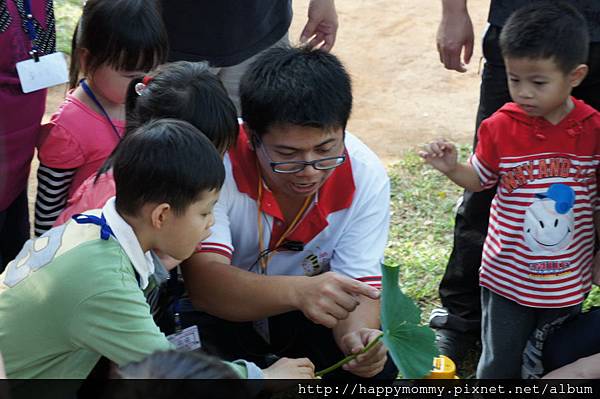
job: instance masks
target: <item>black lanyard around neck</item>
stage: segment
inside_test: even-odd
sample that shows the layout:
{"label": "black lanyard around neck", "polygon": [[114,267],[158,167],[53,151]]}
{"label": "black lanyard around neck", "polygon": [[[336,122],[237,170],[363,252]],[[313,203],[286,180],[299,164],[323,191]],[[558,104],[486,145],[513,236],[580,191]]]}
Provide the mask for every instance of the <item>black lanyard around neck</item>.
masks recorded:
{"label": "black lanyard around neck", "polygon": [[100,110],[103,114],[109,123],[113,130],[119,140],[122,138],[112,120],[91,89],[84,79],[81,79],[79,83],[82,88],[86,94],[95,104]]}

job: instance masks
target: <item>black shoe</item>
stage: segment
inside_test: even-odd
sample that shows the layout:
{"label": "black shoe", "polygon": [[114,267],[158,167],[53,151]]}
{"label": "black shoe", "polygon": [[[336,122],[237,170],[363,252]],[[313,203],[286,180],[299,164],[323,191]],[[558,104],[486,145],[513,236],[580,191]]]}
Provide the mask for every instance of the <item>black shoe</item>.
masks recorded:
{"label": "black shoe", "polygon": [[435,329],[436,337],[436,343],[441,354],[450,358],[455,364],[458,369],[463,369],[463,363],[471,354],[480,352],[479,341],[479,337],[473,334],[465,333],[447,329]]}

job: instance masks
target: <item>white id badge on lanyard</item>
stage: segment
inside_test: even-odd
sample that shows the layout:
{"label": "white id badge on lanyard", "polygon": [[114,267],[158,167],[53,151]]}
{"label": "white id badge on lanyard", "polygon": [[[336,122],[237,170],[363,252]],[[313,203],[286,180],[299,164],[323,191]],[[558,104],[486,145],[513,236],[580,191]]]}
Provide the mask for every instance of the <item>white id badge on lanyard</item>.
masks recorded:
{"label": "white id badge on lanyard", "polygon": [[39,57],[37,62],[33,59],[29,59],[17,63],[16,66],[23,93],[28,93],[42,89],[48,88],[57,85],[62,84],[68,81],[68,70],[65,57],[63,53],[57,52]]}
{"label": "white id badge on lanyard", "polygon": [[197,326],[194,325],[173,334],[166,337],[171,343],[175,345],[178,350],[185,351],[192,351],[201,348],[201,343]]}

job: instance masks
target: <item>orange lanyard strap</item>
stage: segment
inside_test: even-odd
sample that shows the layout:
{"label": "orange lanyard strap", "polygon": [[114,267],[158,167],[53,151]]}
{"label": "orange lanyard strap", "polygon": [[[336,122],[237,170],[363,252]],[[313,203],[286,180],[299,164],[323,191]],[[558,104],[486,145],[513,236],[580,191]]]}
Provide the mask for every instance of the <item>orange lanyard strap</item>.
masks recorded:
{"label": "orange lanyard strap", "polygon": [[[257,212],[258,235],[259,245],[259,263],[263,273],[263,275],[266,271],[271,255],[270,253],[263,255],[265,248],[263,237],[263,233],[264,233],[262,217],[260,208],[261,204],[263,189],[263,183],[262,178],[259,173],[258,185]],[[313,198],[312,194],[311,196],[307,197],[302,206],[288,227],[274,246],[274,251],[283,243],[286,238],[297,226],[302,216],[310,204]]]}

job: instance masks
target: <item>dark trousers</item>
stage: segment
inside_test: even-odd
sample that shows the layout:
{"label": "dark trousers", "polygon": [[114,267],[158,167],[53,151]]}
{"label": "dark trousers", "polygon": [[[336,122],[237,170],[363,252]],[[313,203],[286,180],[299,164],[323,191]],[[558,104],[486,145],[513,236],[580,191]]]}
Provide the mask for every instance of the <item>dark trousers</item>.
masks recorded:
{"label": "dark trousers", "polygon": [[[453,248],[443,277],[439,287],[439,292],[442,305],[447,311],[432,317],[430,325],[435,328],[443,328],[480,335],[481,314],[479,280],[478,271],[481,264],[481,255],[487,231],[490,207],[496,188],[476,193],[465,191],[455,219],[454,238]],[[490,116],[507,102],[511,101],[508,89],[505,69],[499,46],[500,27],[490,26],[483,40],[483,54],[486,60],[482,75],[479,105],[476,121],[476,131],[482,121]],[[581,85],[573,90],[573,96],[600,110],[600,43],[591,43],[588,64],[590,72]],[[474,146],[478,143],[475,135]]]}
{"label": "dark trousers", "polygon": [[[269,318],[270,343],[268,343],[255,331],[251,322],[231,322],[197,311],[193,311],[189,303],[180,303],[182,328],[197,324],[199,332],[203,351],[229,361],[242,359],[256,363],[260,368],[265,368],[271,365],[279,357],[298,358],[307,357],[314,363],[316,371],[329,367],[345,357],[335,342],[331,329],[315,324],[309,320],[299,311],[286,313]],[[373,378],[377,379],[395,379],[398,373],[389,355],[384,370]],[[328,374],[323,378],[334,379],[358,379],[358,377],[340,368]]]}
{"label": "dark trousers", "polygon": [[600,336],[597,331],[600,331],[600,308],[594,308],[588,312],[578,315],[571,320],[567,322],[548,336],[544,347],[543,356],[543,363],[545,371],[548,372],[569,364],[581,358],[600,353]]}
{"label": "dark trousers", "polygon": [[20,251],[25,243],[30,237],[30,229],[28,209],[28,203],[27,192],[25,189],[6,209],[0,212],[0,272],[2,272],[8,263],[14,259]]}

